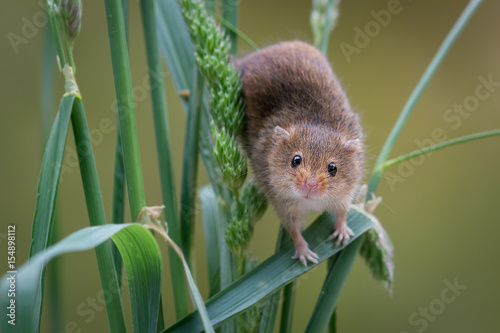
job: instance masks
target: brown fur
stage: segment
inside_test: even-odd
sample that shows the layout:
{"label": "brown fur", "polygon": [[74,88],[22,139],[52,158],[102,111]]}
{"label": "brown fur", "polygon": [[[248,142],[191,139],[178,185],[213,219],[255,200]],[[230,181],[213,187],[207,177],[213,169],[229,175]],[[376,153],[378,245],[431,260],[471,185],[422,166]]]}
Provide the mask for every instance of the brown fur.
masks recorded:
{"label": "brown fur", "polygon": [[[245,104],[246,123],[241,136],[241,141],[249,157],[258,183],[262,192],[266,194],[275,207],[285,226],[294,239],[298,254],[308,247],[300,234],[300,230],[307,214],[314,209],[308,209],[308,202],[296,194],[303,189],[305,180],[309,179],[317,184],[317,193],[322,209],[334,212],[345,220],[345,214],[362,176],[363,162],[363,136],[358,117],[352,110],[326,58],[314,47],[304,42],[295,41],[280,43],[251,54],[240,60],[234,64],[241,74]],[[338,171],[335,177],[331,177],[328,172],[328,165],[331,161],[337,165]],[[292,168],[291,161],[296,154],[302,156],[302,163],[296,168]]]}

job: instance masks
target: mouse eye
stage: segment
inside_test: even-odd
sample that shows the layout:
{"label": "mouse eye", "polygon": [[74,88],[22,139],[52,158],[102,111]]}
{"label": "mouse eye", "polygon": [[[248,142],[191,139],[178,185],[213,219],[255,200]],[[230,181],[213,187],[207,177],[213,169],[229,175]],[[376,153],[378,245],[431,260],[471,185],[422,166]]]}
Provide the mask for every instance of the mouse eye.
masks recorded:
{"label": "mouse eye", "polygon": [[292,159],[291,163],[291,167],[294,168],[298,167],[301,164],[302,158],[300,155],[295,155]]}
{"label": "mouse eye", "polygon": [[335,176],[337,172],[337,167],[335,163],[334,162],[330,162],[332,163],[329,163],[328,168],[328,173],[331,175],[329,176],[335,177]]}

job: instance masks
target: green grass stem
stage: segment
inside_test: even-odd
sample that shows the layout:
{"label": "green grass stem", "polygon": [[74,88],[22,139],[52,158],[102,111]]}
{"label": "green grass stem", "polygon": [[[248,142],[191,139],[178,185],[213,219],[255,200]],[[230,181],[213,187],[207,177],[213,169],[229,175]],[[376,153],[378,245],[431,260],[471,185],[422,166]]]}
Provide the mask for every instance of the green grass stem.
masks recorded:
{"label": "green grass stem", "polygon": [[[112,222],[114,224],[120,224],[124,223],[125,205],[125,192],[126,188],[125,171],[123,156],[123,149],[119,127],[119,119],[117,114],[116,122],[117,126],[116,134],[115,163],[113,183],[113,199]],[[121,255],[116,245],[113,242],[112,249],[116,272],[120,288],[121,290],[122,279],[123,263]],[[128,0],[122,0],[122,6],[127,38],[128,40]]]}
{"label": "green grass stem", "polygon": [[[119,224],[124,223],[125,205],[125,193],[126,187],[125,172],[123,158],[123,150],[119,128],[116,132],[115,164],[114,170],[113,187],[113,197],[112,220],[112,224]],[[113,254],[116,271],[120,287],[121,287],[123,262],[118,249],[114,243],[112,246],[113,250]]]}
{"label": "green grass stem", "polygon": [[74,61],[73,52],[73,43],[67,40],[69,39],[65,38],[65,46],[66,52],[68,59],[68,64],[72,67],[74,72],[76,72],[76,69]]}
{"label": "green grass stem", "polygon": [[[281,291],[280,289],[268,298],[264,304],[263,313],[260,324],[259,333],[270,333],[274,332],[274,328],[281,296]],[[281,250],[285,247],[286,243],[290,241],[288,234],[281,224],[275,248],[275,254]],[[285,306],[285,304],[282,305]]]}
{"label": "green grass stem", "polygon": [[200,73],[196,72],[189,102],[189,108],[187,116],[187,120],[184,150],[181,195],[180,223],[183,251],[188,265],[191,266],[192,262],[192,256],[195,220],[196,189],[199,151],[200,129],[200,121],[203,105],[203,95],[205,87],[204,80]]}
{"label": "green grass stem", "polygon": [[214,18],[220,23],[224,26],[225,30],[228,31],[228,30],[235,34],[235,35],[241,39],[255,51],[258,51],[259,49],[258,45],[247,35],[245,33],[225,19],[219,16],[214,16]]}
{"label": "green grass stem", "polygon": [[60,68],[64,68],[66,64],[66,60],[63,43],[60,37],[60,33],[59,26],[55,11],[55,3],[50,0],[46,0],[50,25],[55,39],[58,58],[59,64],[60,64]]}
{"label": "green grass stem", "polygon": [[335,309],[330,319],[328,330],[329,333],[335,333],[337,332],[336,325],[336,316],[337,312],[336,309]]}
{"label": "green grass stem", "polygon": [[287,285],[283,289],[283,303],[281,316],[280,329],[280,333],[288,333],[292,332],[293,315],[294,311],[296,290],[297,285],[295,280]]}
{"label": "green grass stem", "polygon": [[425,89],[437,70],[453,44],[469,21],[472,16],[482,2],[482,0],[471,0],[466,7],[444,40],[425,71],[403,108],[379,155],[374,167],[372,173],[368,186],[368,190],[369,194],[367,199],[371,199],[371,194],[375,192],[382,177],[384,166],[392,150],[395,143],[408,120],[417,102]]}
{"label": "green grass stem", "polygon": [[493,136],[500,135],[500,129],[496,129],[494,130],[486,131],[464,136],[456,138],[434,145],[425,148],[420,150],[416,150],[407,154],[398,157],[387,161],[384,164],[384,170],[392,166],[415,157],[437,150],[445,148],[454,145],[475,140],[489,137]]}
{"label": "green grass stem", "polygon": [[334,24],[334,16],[333,18],[334,11],[334,7],[337,6],[339,1],[335,0],[328,0],[327,8],[325,14],[325,23],[323,31],[321,38],[320,51],[326,56],[328,48],[329,39],[332,25]]}
{"label": "green grass stem", "polygon": [[106,0],[105,4],[114,78],[118,107],[119,121],[123,147],[125,168],[130,207],[132,219],[135,220],[141,210],[146,204],[139,149],[135,116],[131,77],[125,29],[122,6],[120,0]]}
{"label": "green grass stem", "polygon": [[[165,85],[163,77],[163,68],[160,58],[156,26],[155,7],[156,9],[155,0],[141,0],[141,8],[143,25],[146,47],[146,51],[149,73],[157,150],[159,166],[161,188],[163,200],[165,207],[165,215],[167,222],[171,239],[182,246],[182,240],[180,236],[177,203],[170,138],[169,124],[167,114],[167,102],[165,92]],[[187,295],[182,263],[172,248],[169,248],[170,268],[174,294],[174,301],[177,319],[188,313]]]}
{"label": "green grass stem", "polygon": [[344,286],[355,259],[364,241],[364,235],[362,235],[337,254],[337,257],[334,262],[330,267],[320,294],[317,301],[316,305],[305,332],[308,333],[325,332],[332,318],[334,312],[341,292]]}
{"label": "green grass stem", "polygon": [[[78,155],[85,196],[90,223],[92,226],[105,225],[106,223],[105,211],[96,168],[89,131],[82,102],[79,96],[74,99],[71,119]],[[115,270],[111,244],[106,242],[96,248],[97,261],[103,289],[110,292],[104,294],[110,332],[125,332],[126,328],[120,292],[114,294],[109,287],[118,285],[117,276]]]}

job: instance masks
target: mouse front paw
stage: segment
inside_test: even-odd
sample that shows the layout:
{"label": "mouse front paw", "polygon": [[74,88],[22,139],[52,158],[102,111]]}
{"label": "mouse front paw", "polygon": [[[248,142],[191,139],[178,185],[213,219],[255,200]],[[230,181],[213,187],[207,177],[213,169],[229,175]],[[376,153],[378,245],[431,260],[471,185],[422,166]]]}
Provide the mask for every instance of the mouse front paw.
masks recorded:
{"label": "mouse front paw", "polygon": [[304,246],[296,247],[296,251],[292,259],[299,259],[303,264],[303,265],[307,267],[307,261],[309,261],[317,265],[319,256],[315,253],[309,249],[308,245],[307,244]]}
{"label": "mouse front paw", "polygon": [[350,238],[350,236],[354,235],[353,231],[344,223],[339,226],[337,226],[336,224],[334,233],[328,238],[328,240],[332,240],[336,238],[338,239],[335,243],[336,246],[339,246],[340,244],[345,245],[347,244]]}

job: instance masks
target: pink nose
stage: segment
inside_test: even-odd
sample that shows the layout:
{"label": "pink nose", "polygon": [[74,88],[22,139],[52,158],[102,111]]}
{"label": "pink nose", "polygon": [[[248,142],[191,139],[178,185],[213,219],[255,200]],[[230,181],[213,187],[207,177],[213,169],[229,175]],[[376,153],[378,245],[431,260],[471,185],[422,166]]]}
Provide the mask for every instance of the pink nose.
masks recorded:
{"label": "pink nose", "polygon": [[304,181],[304,187],[310,190],[316,190],[318,186],[317,181],[315,179],[309,178]]}

